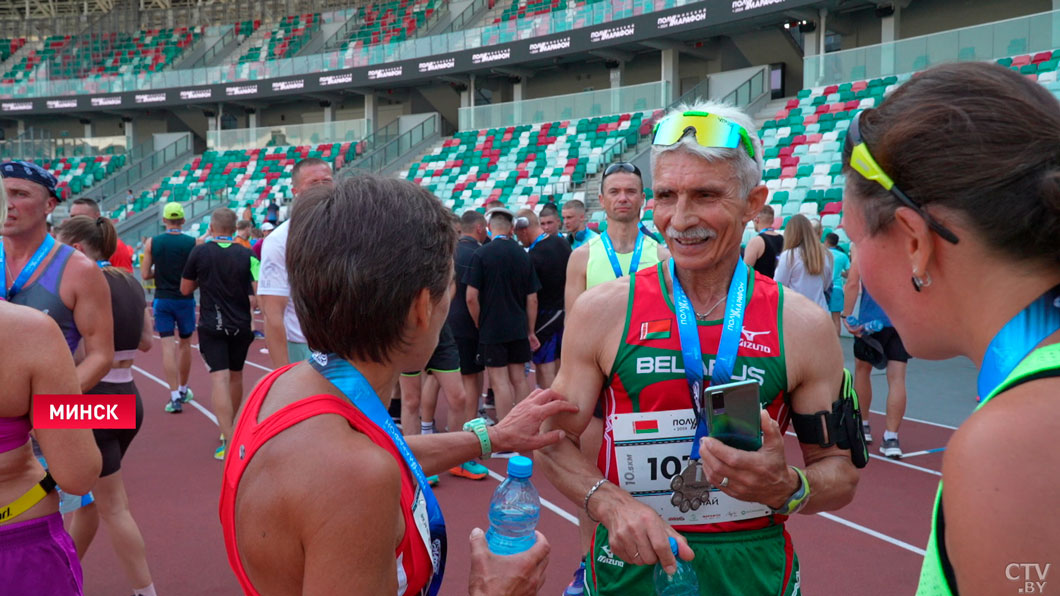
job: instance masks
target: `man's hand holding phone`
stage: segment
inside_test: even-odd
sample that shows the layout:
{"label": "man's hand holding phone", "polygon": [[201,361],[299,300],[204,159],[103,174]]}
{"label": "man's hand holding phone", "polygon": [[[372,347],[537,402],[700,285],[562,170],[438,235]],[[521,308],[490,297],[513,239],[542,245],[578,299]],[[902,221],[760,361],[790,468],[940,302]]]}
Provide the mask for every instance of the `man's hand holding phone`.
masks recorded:
{"label": "man's hand holding phone", "polygon": [[700,455],[704,472],[712,484],[728,495],[743,501],[762,503],[773,508],[780,508],[799,487],[799,478],[796,472],[790,468],[786,460],[783,439],[779,426],[769,415],[767,411],[762,410],[760,416],[763,435],[763,443],[760,449],[752,452],[731,447],[714,438],[708,437],[701,440]]}

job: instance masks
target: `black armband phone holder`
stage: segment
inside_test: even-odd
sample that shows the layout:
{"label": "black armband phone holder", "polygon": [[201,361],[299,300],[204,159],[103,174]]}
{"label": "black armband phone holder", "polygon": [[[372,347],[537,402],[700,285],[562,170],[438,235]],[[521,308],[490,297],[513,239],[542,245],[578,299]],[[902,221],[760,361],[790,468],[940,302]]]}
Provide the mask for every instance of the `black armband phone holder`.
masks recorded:
{"label": "black armband phone holder", "polygon": [[850,450],[853,463],[858,468],[864,468],[868,462],[868,450],[864,435],[859,400],[854,390],[850,372],[844,368],[844,376],[839,397],[832,405],[831,412],[822,410],[809,415],[792,412],[791,422],[800,443],[815,444],[825,448],[835,445],[841,449]]}

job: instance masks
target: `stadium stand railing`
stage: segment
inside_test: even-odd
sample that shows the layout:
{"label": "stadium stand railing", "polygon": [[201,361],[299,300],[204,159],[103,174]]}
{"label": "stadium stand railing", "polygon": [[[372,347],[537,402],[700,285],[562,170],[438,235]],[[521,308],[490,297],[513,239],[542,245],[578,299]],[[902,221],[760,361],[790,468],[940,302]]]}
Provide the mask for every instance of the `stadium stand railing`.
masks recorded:
{"label": "stadium stand railing", "polygon": [[919,71],[936,64],[951,62],[995,60],[1022,54],[1033,55],[1060,47],[1060,10],[1047,12],[929,34],[890,42],[827,53],[822,56],[805,56],[804,61],[804,88],[884,77]]}
{"label": "stadium stand railing", "polygon": [[160,173],[193,156],[193,142],[190,133],[182,133],[169,143],[165,143],[158,149],[154,141],[145,144],[131,152],[126,167],[107,179],[100,185],[85,192],[83,196],[97,200],[104,210],[113,210],[116,204],[123,200],[127,190],[139,188]]}
{"label": "stadium stand railing", "polygon": [[499,128],[514,123],[536,123],[585,118],[632,112],[652,110],[665,106],[670,96],[670,85],[665,80],[637,85],[595,90],[516,101],[459,108],[458,125],[460,130]]}
{"label": "stadium stand railing", "polygon": [[207,131],[207,145],[209,149],[221,151],[235,149],[250,149],[262,147],[294,145],[296,146],[338,142],[361,141],[366,135],[367,121],[363,119],[355,119],[317,123],[297,124],[281,124],[238,129],[213,130]]}
{"label": "stadium stand railing", "polygon": [[[436,142],[439,137],[440,125],[440,118],[437,113],[432,113],[404,132],[400,132],[399,120],[389,124],[383,135],[378,131],[365,144],[366,150],[362,156],[347,165],[348,169],[353,172],[363,171],[373,173],[387,172],[400,164],[409,156]],[[337,165],[336,170],[342,167]]]}
{"label": "stadium stand railing", "polygon": [[206,81],[224,83],[331,71],[392,61],[427,57],[441,53],[486,47],[500,43],[569,31],[573,28],[592,26],[631,16],[687,5],[695,0],[614,0],[607,3],[600,3],[558,11],[536,17],[410,39],[396,43],[378,44],[344,52],[337,51],[265,61],[257,64],[258,68],[246,70],[224,66],[164,70],[160,72],[125,74],[93,81],[83,79],[47,80],[22,80],[4,79],[0,84],[0,97],[37,97],[189,87]]}

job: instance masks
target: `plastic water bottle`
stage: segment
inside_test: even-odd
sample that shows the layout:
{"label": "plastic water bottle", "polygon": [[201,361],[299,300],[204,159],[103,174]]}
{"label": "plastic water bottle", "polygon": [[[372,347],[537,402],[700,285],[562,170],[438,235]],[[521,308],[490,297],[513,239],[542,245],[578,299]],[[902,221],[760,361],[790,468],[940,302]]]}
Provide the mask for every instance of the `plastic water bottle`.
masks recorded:
{"label": "plastic water bottle", "polygon": [[[876,319],[863,323],[863,330],[867,333],[875,333],[879,331],[884,327],[883,322],[877,319]],[[858,320],[854,315],[847,316],[847,324],[851,327],[855,327],[860,324]]]}
{"label": "plastic water bottle", "polygon": [[[661,563],[656,564],[654,572],[654,583],[656,594],[660,596],[696,596],[700,595],[698,578],[690,563],[677,558],[677,569],[672,575],[666,572]],[[675,558],[678,554],[678,544],[675,538],[670,537],[670,546]]]}
{"label": "plastic water bottle", "polygon": [[531,482],[533,463],[529,457],[515,456],[510,459],[508,465],[508,477],[496,490],[491,500],[489,512],[490,526],[486,534],[486,539],[492,553],[503,555],[511,555],[523,552],[531,548],[536,541],[535,531],[540,515],[540,501],[538,492]]}

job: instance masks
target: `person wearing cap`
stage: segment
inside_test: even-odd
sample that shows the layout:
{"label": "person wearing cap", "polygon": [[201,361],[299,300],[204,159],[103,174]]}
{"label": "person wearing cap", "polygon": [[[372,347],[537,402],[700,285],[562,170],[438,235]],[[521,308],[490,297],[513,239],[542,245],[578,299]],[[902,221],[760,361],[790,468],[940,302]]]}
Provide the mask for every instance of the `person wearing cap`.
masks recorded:
{"label": "person wearing cap", "polygon": [[541,347],[534,333],[538,307],[537,293],[541,286],[528,254],[513,237],[514,216],[510,210],[500,207],[488,211],[486,215],[493,240],[475,251],[464,281],[467,285],[466,300],[471,317],[479,330],[480,354],[494,393],[498,421],[502,420],[514,406],[530,393],[524,365],[531,360],[531,352]]}
{"label": "person wearing cap", "polygon": [[[0,230],[0,269],[4,270],[5,282],[0,289],[0,297],[12,303],[30,307],[49,315],[61,330],[71,354],[84,352],[75,367],[81,393],[95,387],[110,370],[114,355],[113,320],[109,285],[97,264],[70,246],[56,242],[47,232],[46,221],[62,198],[57,189],[57,180],[50,172],[32,162],[15,161],[0,163],[0,173],[8,199],[8,212]],[[83,553],[96,533],[98,519],[94,514],[83,517],[95,523],[71,523],[69,530],[79,553]],[[83,496],[63,493],[59,511],[65,514],[85,506],[94,507],[93,498],[89,492]]]}
{"label": "person wearing cap", "polygon": [[[564,430],[568,440],[538,450],[536,462],[553,484],[597,525],[587,566],[584,594],[650,594],[655,563],[672,573],[677,569],[669,538],[677,540],[679,557],[694,567],[702,594],[791,595],[800,593],[799,561],[784,522],[790,515],[840,509],[852,500],[866,452],[822,445],[820,418],[810,414],[825,411],[830,438],[835,403],[847,414],[852,404],[840,346],[827,313],[802,296],[751,270],[739,257],[743,231],[765,203],[769,192],[762,181],[762,148],[751,117],[737,108],[711,102],[671,110],[655,127],[651,152],[655,226],[663,232],[672,257],[652,268],[592,288],[580,296],[569,313],[560,371],[551,389],[578,407],[577,413],[556,415],[545,427]],[[740,450],[709,435],[696,416],[704,411],[703,387],[741,382],[754,392],[760,412],[760,447]],[[578,441],[601,398],[609,420],[596,466],[579,454]],[[783,435],[790,422],[799,436],[802,463],[787,460]]]}
{"label": "person wearing cap", "polygon": [[175,201],[163,205],[164,232],[147,240],[141,262],[141,273],[144,280],[154,279],[156,288],[153,309],[155,328],[161,339],[164,369],[170,392],[170,399],[165,408],[165,412],[178,413],[182,412],[182,405],[194,397],[188,386],[191,362],[191,337],[195,330],[195,305],[194,296],[183,294],[180,290],[181,277],[190,254],[196,243],[196,239],[182,232],[185,216],[183,206]]}
{"label": "person wearing cap", "polygon": [[[853,353],[855,360],[854,387],[859,397],[865,417],[862,424],[867,443],[872,441],[871,429],[867,417],[873,396],[872,384],[870,376],[873,369],[885,370],[888,388],[886,402],[886,427],[880,447],[881,454],[892,459],[900,459],[903,455],[898,436],[898,431],[906,409],[907,395],[906,379],[907,363],[910,357],[896,329],[888,316],[863,286],[858,266],[857,247],[852,245],[848,277],[844,289],[844,305],[840,317],[844,325],[854,336]],[[857,316],[853,316],[855,304],[858,300],[860,290],[860,306]],[[874,331],[865,328],[870,323],[879,328]]]}

